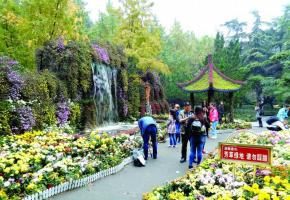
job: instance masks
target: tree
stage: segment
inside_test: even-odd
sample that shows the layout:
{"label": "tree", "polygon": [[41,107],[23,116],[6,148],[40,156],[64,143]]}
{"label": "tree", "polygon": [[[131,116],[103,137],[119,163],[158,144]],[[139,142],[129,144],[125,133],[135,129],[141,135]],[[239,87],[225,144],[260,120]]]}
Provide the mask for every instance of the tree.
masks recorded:
{"label": "tree", "polygon": [[122,16],[121,22],[114,40],[114,42],[121,45],[125,47],[125,51],[127,55],[131,60],[135,60],[137,69],[144,71],[149,69],[164,73],[168,73],[169,71],[168,66],[159,59],[159,55],[162,49],[161,36],[161,30],[159,25],[154,20],[152,16],[151,9],[154,4],[146,0],[126,0],[128,1],[121,0],[122,6],[121,10]]}
{"label": "tree", "polygon": [[49,1],[43,0],[22,0],[24,1],[0,0],[1,8],[0,33],[1,37],[0,43],[0,53],[16,59],[20,61],[22,65],[31,70],[35,69],[35,50],[44,44],[46,41],[56,39],[59,37],[63,37],[65,41],[69,40],[88,41],[84,19],[88,19],[87,14],[84,10],[84,7],[81,0],[76,1],[72,0],[53,0]]}
{"label": "tree", "polygon": [[212,52],[213,48],[213,39],[205,36],[200,39],[196,38],[193,32],[184,32],[179,22],[175,21],[168,35],[164,33],[163,40],[164,46],[161,55],[162,60],[169,66],[171,73],[166,75],[162,76],[162,82],[164,86],[166,95],[169,99],[173,99],[180,98],[178,99],[188,100],[188,95],[183,91],[177,87],[177,83],[182,83],[193,79],[193,76],[197,74],[200,68],[204,66],[204,59],[208,53]]}
{"label": "tree", "polygon": [[100,13],[98,21],[92,26],[89,34],[91,39],[91,40],[95,41],[108,42],[113,43],[113,41],[116,36],[118,28],[120,25],[121,18],[122,16],[119,9],[114,8],[110,0],[109,0],[107,5],[106,8],[106,13]]}
{"label": "tree", "polygon": [[239,22],[237,18],[236,18],[234,19],[233,19],[224,23],[223,26],[226,26],[228,29],[228,37],[233,40],[239,40],[239,41],[245,38],[246,36],[246,34],[243,29],[245,28],[243,27],[247,26],[247,23],[245,22]]}

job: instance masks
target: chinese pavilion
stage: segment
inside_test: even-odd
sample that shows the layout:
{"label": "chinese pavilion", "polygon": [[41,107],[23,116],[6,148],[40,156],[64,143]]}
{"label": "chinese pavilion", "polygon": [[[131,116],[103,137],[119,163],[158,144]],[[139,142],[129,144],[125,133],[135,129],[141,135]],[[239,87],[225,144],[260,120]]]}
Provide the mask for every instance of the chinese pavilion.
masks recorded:
{"label": "chinese pavilion", "polygon": [[230,111],[230,115],[229,117],[230,121],[233,121],[233,92],[238,91],[242,86],[246,82],[231,79],[225,75],[219,70],[215,67],[212,61],[212,56],[208,54],[208,63],[199,73],[194,79],[184,83],[178,83],[177,85],[184,91],[190,93],[190,100],[193,107],[195,105],[194,98],[194,93],[204,92],[208,92],[208,103],[209,101],[210,103],[213,98],[215,90],[217,92],[219,92],[228,93],[229,97]]}

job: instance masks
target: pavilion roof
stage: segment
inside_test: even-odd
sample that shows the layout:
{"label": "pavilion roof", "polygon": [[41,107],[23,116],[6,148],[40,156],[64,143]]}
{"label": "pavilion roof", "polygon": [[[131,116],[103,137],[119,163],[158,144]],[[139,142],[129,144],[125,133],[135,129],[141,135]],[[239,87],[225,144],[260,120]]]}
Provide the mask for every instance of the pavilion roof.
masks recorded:
{"label": "pavilion roof", "polygon": [[194,79],[184,83],[179,83],[176,85],[186,92],[192,92],[190,93],[199,92],[204,92],[209,90],[213,90],[221,92],[231,92],[239,90],[245,82],[237,80],[234,80],[230,78],[224,74],[218,69],[216,68],[212,62],[212,56],[208,54],[208,63],[199,73]]}

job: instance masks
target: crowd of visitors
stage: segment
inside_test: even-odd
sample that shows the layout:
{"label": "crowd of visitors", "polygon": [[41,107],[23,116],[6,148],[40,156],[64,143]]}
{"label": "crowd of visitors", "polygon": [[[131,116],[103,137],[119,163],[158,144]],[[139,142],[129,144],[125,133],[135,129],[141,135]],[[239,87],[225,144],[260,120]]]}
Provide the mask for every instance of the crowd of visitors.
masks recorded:
{"label": "crowd of visitors", "polygon": [[[167,132],[169,136],[169,147],[175,148],[179,144],[181,143],[181,156],[180,163],[183,163],[187,161],[187,148],[189,142],[190,144],[189,167],[192,169],[193,163],[200,164],[202,159],[202,155],[207,152],[204,149],[206,138],[209,137],[213,139],[217,139],[217,127],[218,123],[222,123],[222,118],[224,114],[224,106],[222,101],[218,107],[213,103],[208,104],[204,101],[201,106],[196,106],[193,112],[190,102],[185,102],[181,111],[180,107],[181,106],[177,104],[170,110],[166,128]],[[145,160],[149,159],[148,158],[148,154],[149,138],[151,137],[153,149],[153,158],[157,159],[157,132],[156,121],[151,117],[147,116],[142,118],[138,122],[139,126],[143,140],[143,145]]]}
{"label": "crowd of visitors", "polygon": [[[190,170],[193,166],[193,163],[200,164],[204,153],[206,153],[204,149],[207,138],[216,139],[217,137],[217,125],[223,122],[223,117],[225,113],[224,105],[222,100],[218,106],[213,102],[208,105],[205,100],[200,106],[196,106],[193,111],[189,102],[185,102],[181,111],[180,106],[177,104],[170,110],[166,128],[169,138],[169,147],[175,148],[181,141],[181,156],[180,163],[183,163],[187,161],[187,148],[189,142],[190,144],[190,152],[188,165]],[[151,137],[153,149],[153,158],[157,159],[157,129],[155,120],[151,117],[146,116],[140,119],[138,123],[143,139],[144,144],[143,147],[146,161],[148,157],[148,153],[149,137]],[[281,108],[276,116],[269,118],[266,122],[271,125],[275,125],[273,130],[283,130],[287,128],[287,121],[289,109],[286,105]],[[263,105],[259,102],[255,106],[256,116],[260,127],[263,127],[262,119],[263,111]]]}

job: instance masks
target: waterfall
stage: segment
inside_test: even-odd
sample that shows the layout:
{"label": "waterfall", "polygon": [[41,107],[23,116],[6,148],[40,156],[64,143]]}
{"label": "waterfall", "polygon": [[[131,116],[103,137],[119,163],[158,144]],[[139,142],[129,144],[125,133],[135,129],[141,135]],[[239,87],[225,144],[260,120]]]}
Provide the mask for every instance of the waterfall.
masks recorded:
{"label": "waterfall", "polygon": [[109,124],[116,121],[118,117],[117,106],[117,70],[113,68],[108,67],[102,64],[98,64],[94,63],[92,65],[93,78],[94,88],[93,93],[93,97],[96,107],[96,115],[97,125],[104,124]]}

